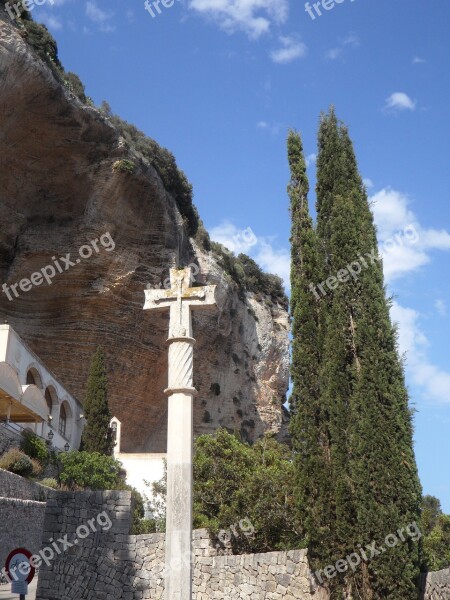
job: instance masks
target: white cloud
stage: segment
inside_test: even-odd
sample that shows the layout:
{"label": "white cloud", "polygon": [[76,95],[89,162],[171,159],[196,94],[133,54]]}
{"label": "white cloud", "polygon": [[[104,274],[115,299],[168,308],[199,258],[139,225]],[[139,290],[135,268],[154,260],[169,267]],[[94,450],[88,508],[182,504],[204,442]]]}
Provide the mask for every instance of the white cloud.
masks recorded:
{"label": "white cloud", "polygon": [[437,299],[434,304],[435,307],[439,314],[440,315],[442,316],[446,316],[447,314],[447,307],[445,302],[441,299]]}
{"label": "white cloud", "polygon": [[331,59],[329,60],[334,60],[339,57],[343,50],[342,48],[338,47],[331,49],[326,52],[326,58]]}
{"label": "white cloud", "polygon": [[267,131],[273,134],[274,135],[278,135],[283,127],[284,126],[280,123],[269,123],[265,121],[261,120],[262,121],[257,122],[256,127],[259,129]]}
{"label": "white cloud", "polygon": [[312,154],[307,155],[305,159],[306,165],[308,167],[316,163],[317,159],[317,155],[314,153],[310,153]]}
{"label": "white cloud", "polygon": [[218,23],[219,27],[229,33],[233,33],[237,31],[244,31],[250,37],[255,39],[264,34],[269,32],[273,23],[282,24],[287,20],[289,7],[288,0],[190,0],[189,8],[206,17],[210,18]]}
{"label": "white cloud", "polygon": [[278,64],[287,64],[299,58],[303,58],[307,54],[307,49],[306,45],[294,36],[279,36],[279,42],[281,43],[281,47],[271,52],[270,54],[272,61]]}
{"label": "white cloud", "polygon": [[409,207],[410,200],[406,195],[390,188],[386,188],[369,197],[378,233],[378,240],[381,246],[388,240],[392,240],[391,248],[383,253],[383,261],[385,278],[388,282],[415,271],[424,265],[430,262],[430,251],[435,250],[450,251],[450,233],[445,230],[428,229],[421,225],[416,216]]}
{"label": "white cloud", "polygon": [[386,100],[384,109],[387,111],[396,111],[409,110],[414,111],[416,107],[416,101],[413,101],[406,93],[402,92],[396,92],[390,95]]}
{"label": "white cloud", "polygon": [[367,190],[368,190],[374,187],[374,185],[373,181],[369,178],[364,178],[363,181],[363,183]]}
{"label": "white cloud", "polygon": [[327,59],[331,60],[335,60],[342,54],[346,46],[353,47],[359,47],[359,38],[353,34],[349,34],[346,38],[339,40],[339,45],[327,51],[325,55]]}
{"label": "white cloud", "polygon": [[394,301],[391,311],[392,320],[399,325],[399,346],[401,354],[406,353],[408,377],[412,382],[420,388],[427,399],[437,402],[450,402],[450,373],[449,373],[430,363],[427,353],[429,342],[421,330],[419,323],[420,314],[413,309],[401,306]]}
{"label": "white cloud", "polygon": [[412,60],[412,64],[425,64],[427,61],[424,59],[417,56],[414,56]]}
{"label": "white cloud", "polygon": [[115,30],[115,26],[110,24],[110,21],[114,15],[114,13],[105,11],[98,7],[94,1],[89,0],[86,4],[86,14],[91,21],[97,24],[102,32],[111,32]]}
{"label": "white cloud", "polygon": [[288,249],[274,247],[272,238],[257,237],[250,227],[244,229],[240,229],[228,221],[226,221],[210,230],[210,235],[213,240],[219,242],[236,254],[243,253],[250,255],[261,267],[265,271],[278,275],[282,278],[287,289],[289,289],[290,273],[290,254]]}
{"label": "white cloud", "polygon": [[210,230],[210,235],[213,240],[222,244],[235,254],[244,253],[248,253],[250,249],[256,245],[258,241],[251,228],[240,229],[230,222],[225,220],[224,222]]}

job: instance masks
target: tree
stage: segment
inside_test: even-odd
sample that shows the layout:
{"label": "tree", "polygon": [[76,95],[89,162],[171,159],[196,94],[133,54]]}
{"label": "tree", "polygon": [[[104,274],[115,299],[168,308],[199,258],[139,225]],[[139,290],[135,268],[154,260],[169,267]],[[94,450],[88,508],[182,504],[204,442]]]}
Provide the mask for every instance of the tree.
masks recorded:
{"label": "tree", "polygon": [[81,450],[88,452],[96,452],[106,455],[111,455],[114,443],[110,422],[112,417],[109,408],[107,396],[107,380],[104,356],[100,346],[93,356],[90,369],[84,406],[84,411],[87,422],[82,435]]}
{"label": "tree", "polygon": [[440,502],[436,497],[425,495],[422,501],[421,530],[424,537],[423,542],[423,571],[436,571],[450,567],[450,515],[443,514]]}
{"label": "tree", "polygon": [[60,454],[61,469],[59,477],[61,483],[73,490],[81,489],[104,490],[118,489],[120,486],[120,475],[122,468],[121,463],[110,456],[106,456],[97,452],[85,452],[71,451],[69,452]]}
{"label": "tree", "polygon": [[[295,294],[293,305],[294,331],[293,355],[294,407],[298,407],[293,426],[294,448],[303,448],[307,460],[298,462],[297,477],[301,488],[312,479],[311,456],[316,456],[320,466],[317,495],[325,504],[319,511],[310,506],[305,522],[314,570],[333,564],[357,549],[359,544],[383,541],[387,535],[419,519],[421,492],[412,444],[412,422],[402,365],[397,352],[397,336],[389,315],[390,302],[385,295],[382,266],[377,247],[376,231],[348,132],[331,109],[328,115],[322,115],[318,136],[317,185],[317,252],[321,268],[313,268],[304,240],[313,235],[305,225],[296,232],[294,213],[292,244],[304,258],[304,263],[293,267],[292,287]],[[416,586],[420,562],[420,546],[412,540],[408,540],[369,562],[363,562],[355,573],[339,573],[327,582],[332,598],[342,598],[342,593],[371,600],[411,600],[417,596]],[[314,294],[318,303],[318,314],[314,315],[309,298],[296,292],[298,284],[303,291],[306,277],[321,273],[321,277],[310,280],[313,285],[320,281],[324,290],[322,295]],[[300,382],[300,364],[304,366],[306,381]],[[308,339],[315,328],[316,346]],[[308,432],[306,424],[315,431]]]}
{"label": "tree", "polygon": [[[266,436],[252,446],[242,441],[234,434],[229,433],[226,429],[219,429],[212,435],[200,435],[195,442],[194,459],[193,521],[196,528],[206,528],[218,544],[223,546],[229,543],[235,554],[295,549],[304,546],[303,531],[295,507],[294,492],[294,468],[291,450],[285,445],[279,443],[270,436]],[[152,484],[152,498],[148,506],[153,515],[154,531],[165,531],[165,508],[167,488],[167,467],[161,480]]]}
{"label": "tree", "polygon": [[[270,437],[265,437],[252,446],[242,442],[234,435],[221,428],[213,435],[203,435],[196,439],[194,466],[194,527],[207,527],[213,535],[224,531],[236,553],[253,552],[264,552],[276,550],[297,548],[302,537],[301,527],[294,510],[292,454],[288,447],[280,444]],[[254,533],[247,536],[249,523]]]}
{"label": "tree", "polygon": [[291,373],[293,388],[290,400],[291,416],[290,428],[295,458],[295,483],[296,509],[307,533],[307,539],[310,563],[314,569],[319,567],[328,556],[328,546],[332,516],[330,511],[333,501],[330,483],[331,479],[329,449],[328,419],[320,395],[319,376],[322,348],[320,325],[320,306],[310,286],[322,281],[317,238],[309,212],[308,201],[309,184],[306,172],[306,166],[301,138],[297,132],[290,131],[288,137],[288,158],[291,176],[288,188],[292,224],[291,229],[291,281],[292,355]]}

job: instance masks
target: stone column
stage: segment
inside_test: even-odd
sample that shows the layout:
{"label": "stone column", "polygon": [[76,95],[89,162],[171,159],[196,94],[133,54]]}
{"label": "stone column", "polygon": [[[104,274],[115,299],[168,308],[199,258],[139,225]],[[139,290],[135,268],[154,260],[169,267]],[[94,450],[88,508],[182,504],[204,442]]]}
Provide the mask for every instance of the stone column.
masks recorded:
{"label": "stone column", "polygon": [[187,335],[168,338],[169,348],[169,386],[165,391],[168,397],[167,496],[166,535],[166,579],[165,600],[192,600],[192,566],[191,549],[192,527],[192,496],[193,414],[193,400],[197,392],[193,386],[193,347],[195,340]]}

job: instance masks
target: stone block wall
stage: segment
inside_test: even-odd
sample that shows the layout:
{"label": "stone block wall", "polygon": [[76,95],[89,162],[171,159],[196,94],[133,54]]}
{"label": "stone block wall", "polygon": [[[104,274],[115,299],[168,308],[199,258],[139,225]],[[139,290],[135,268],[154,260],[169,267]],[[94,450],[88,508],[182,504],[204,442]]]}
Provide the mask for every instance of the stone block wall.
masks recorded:
{"label": "stone block wall", "polygon": [[41,547],[44,517],[46,507],[45,500],[49,489],[27,480],[21,477],[0,469],[0,569],[4,567],[5,559],[12,550],[19,547],[24,547],[34,553],[39,551]]}
{"label": "stone block wall", "polygon": [[19,448],[22,440],[23,439],[19,433],[12,431],[6,427],[3,423],[0,423],[0,456],[12,448]]}
{"label": "stone block wall", "polygon": [[34,482],[4,470],[0,468],[0,497],[45,502],[47,496],[51,489]]}
{"label": "stone block wall", "polygon": [[[42,545],[53,557],[42,564],[36,600],[109,600],[115,598],[125,600],[158,600],[164,598],[164,534],[131,535],[130,492],[85,492],[79,493],[51,492],[48,498]],[[193,532],[194,571],[193,576],[193,600],[235,599],[240,600],[325,600],[324,592],[311,590],[306,552],[302,550],[240,556],[217,556],[217,551],[212,545],[206,529]],[[65,539],[66,543],[63,552],[52,552],[50,540]],[[98,515],[102,515],[101,522],[108,525],[103,528],[98,522]]]}
{"label": "stone block wall", "polygon": [[421,595],[421,600],[450,600],[450,568],[449,568],[436,572],[431,572],[422,576]]}
{"label": "stone block wall", "polygon": [[[50,492],[47,503],[42,548],[48,548],[49,559],[42,563],[36,600],[164,600],[164,576],[165,534],[131,535],[131,493],[116,492],[84,492],[80,493]],[[329,600],[325,590],[312,588],[306,550],[246,555],[217,555],[217,549],[212,545],[206,530],[193,531],[193,545],[194,563],[192,600]],[[431,573],[423,578],[422,600],[450,600],[450,571]],[[59,543],[59,551],[52,551],[50,540],[65,540],[64,544]]]}
{"label": "stone block wall", "polygon": [[16,548],[23,547],[27,548],[30,552],[35,553],[41,549],[42,534],[43,528],[45,509],[45,503],[19,499],[3,498],[0,497],[0,565],[2,569],[9,553]]}

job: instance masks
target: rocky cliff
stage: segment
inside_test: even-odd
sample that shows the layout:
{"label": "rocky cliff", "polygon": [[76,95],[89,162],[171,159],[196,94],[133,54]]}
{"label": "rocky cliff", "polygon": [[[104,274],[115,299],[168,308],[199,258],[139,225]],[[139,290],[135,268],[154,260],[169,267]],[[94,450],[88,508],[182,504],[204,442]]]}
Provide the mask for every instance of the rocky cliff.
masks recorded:
{"label": "rocky cliff", "polygon": [[[25,30],[10,21],[0,3],[0,284],[6,283],[8,292],[0,293],[0,318],[5,318],[82,402],[90,359],[98,343],[105,349],[109,376],[109,398],[112,411],[122,422],[122,452],[165,452],[167,408],[163,390],[166,385],[168,316],[143,312],[144,288],[162,285],[172,265],[199,265],[198,281],[218,284],[219,308],[195,317],[195,385],[199,391],[194,414],[196,434],[211,432],[220,425],[238,430],[251,441],[267,430],[285,434],[286,417],[282,407],[288,383],[288,317],[285,304],[256,292],[244,291],[220,265],[215,254],[189,237],[190,228],[164,177],[123,139],[111,120],[95,108],[80,101],[28,43]],[[13,287],[34,273],[34,284]]]}

